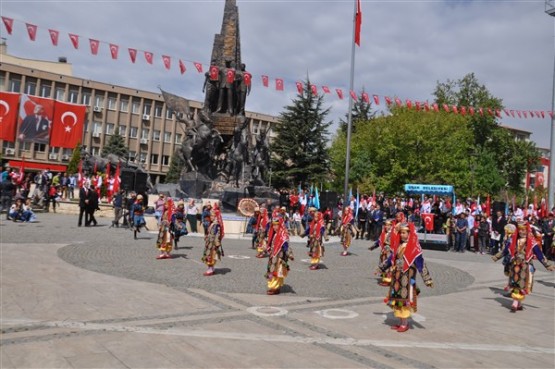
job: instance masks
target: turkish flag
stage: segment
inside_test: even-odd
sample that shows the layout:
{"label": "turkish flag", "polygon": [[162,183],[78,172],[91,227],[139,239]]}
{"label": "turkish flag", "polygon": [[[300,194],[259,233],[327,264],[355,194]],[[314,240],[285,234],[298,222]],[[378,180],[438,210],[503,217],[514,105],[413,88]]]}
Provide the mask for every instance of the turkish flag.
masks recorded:
{"label": "turkish flag", "polygon": [[362,98],[364,102],[369,104],[370,102],[369,96],[368,93],[364,92],[362,94]]}
{"label": "turkish flag", "polygon": [[75,49],[78,49],[79,45],[79,36],[75,34],[71,34],[70,32],[69,36],[70,40],[73,45]]}
{"label": "turkish flag", "polygon": [[133,62],[131,63],[135,63],[137,54],[137,50],[132,48],[128,48],[129,53],[131,61]]}
{"label": "turkish flag", "polygon": [[449,112],[450,110],[448,105],[447,104],[443,104],[443,108],[445,112]]}
{"label": "turkish flag", "polygon": [[230,68],[228,68],[226,72],[226,80],[228,84],[234,83],[235,79],[235,70]]}
{"label": "turkish flag", "polygon": [[392,103],[392,101],[390,97],[386,96],[385,99],[387,105],[391,105]]}
{"label": "turkish flag", "polygon": [[318,94],[317,90],[317,86],[315,85],[311,85],[310,88],[311,86],[311,91],[313,95],[317,95]]}
{"label": "turkish flag", "polygon": [[469,107],[469,111],[470,115],[471,115],[473,116],[475,112],[475,111],[474,107]]}
{"label": "turkish flag", "polygon": [[328,86],[322,86],[322,91],[323,89],[324,93],[328,93],[327,94],[331,93],[331,92]]}
{"label": "turkish flag", "polygon": [[479,109],[479,113],[482,117],[484,114],[483,109],[481,106]]}
{"label": "turkish flag", "polygon": [[144,51],[144,55],[146,60],[148,64],[153,64],[153,54],[152,52]]}
{"label": "turkish flag", "polygon": [[350,94],[351,98],[355,101],[358,101],[358,98],[356,92],[352,90],[350,90]]}
{"label": "turkish flag", "polygon": [[431,106],[433,106],[433,110],[436,112],[439,112],[439,105],[436,103],[435,103]]}
{"label": "turkish flag", "polygon": [[166,55],[162,55],[162,57],[165,68],[169,70],[171,67],[171,57]]}
{"label": "turkish flag", "polygon": [[296,82],[296,86],[299,94],[302,94],[303,92],[303,86],[301,82]]}
{"label": "turkish flag", "polygon": [[[544,111],[540,111],[542,119],[543,118],[545,118],[545,114]],[[514,114],[513,115],[514,117]]]}
{"label": "turkish flag", "polygon": [[465,116],[467,111],[466,110],[466,106],[465,108],[464,106],[460,108],[460,111],[461,115]]}
{"label": "turkish flag", "polygon": [[201,63],[195,62],[193,63],[198,72],[201,73],[203,72],[203,68]]}
{"label": "turkish flag", "polygon": [[179,63],[180,73],[183,74],[186,72],[186,67],[184,62],[180,59],[179,58]]}
{"label": "turkish flag", "polygon": [[267,75],[263,75],[261,76],[262,80],[262,83],[264,87],[268,87],[269,85],[269,77]]}
{"label": "turkish flag", "polygon": [[376,105],[379,105],[380,103],[379,96],[377,95],[373,95],[373,98]]}
{"label": "turkish flag", "polygon": [[493,116],[493,112],[491,108],[487,108],[487,111],[490,116]]}
{"label": "turkish flag", "polygon": [[521,111],[518,111],[516,112],[519,118],[522,118]]}
{"label": "turkish flag", "polygon": [[357,5],[355,17],[355,35],[354,41],[359,47],[360,45],[360,35],[361,33],[362,15],[360,3],[360,0],[357,0]]}
{"label": "turkish flag", "polygon": [[284,90],[283,79],[277,78],[276,79],[276,90],[281,91],[283,91]]}
{"label": "turkish flag", "polygon": [[91,52],[93,55],[97,55],[98,53],[99,45],[99,41],[94,39],[89,39],[90,43]]}
{"label": "turkish flag", "polygon": [[112,57],[112,59],[117,59],[118,57],[119,46],[114,44],[109,43],[110,52]]}
{"label": "turkish flag", "polygon": [[420,111],[421,107],[421,102],[417,101],[415,103],[415,109],[418,111]]}
{"label": "turkish flag", "polygon": [[536,187],[539,186],[544,187],[544,174],[540,172],[537,172],[535,176],[536,178],[536,182],[535,180],[536,186]]}
{"label": "turkish flag", "polygon": [[[245,71],[243,74],[243,79],[246,86],[251,86],[252,82],[252,76],[249,72]],[[282,83],[283,85],[283,80]]]}
{"label": "turkish flag", "polygon": [[10,35],[12,34],[13,26],[13,19],[2,16],[3,17],[1,17],[7,31]]}
{"label": "turkish flag", "polygon": [[497,117],[501,118],[501,112],[498,108],[496,111],[495,109],[495,113]]}
{"label": "turkish flag", "polygon": [[58,45],[59,33],[57,30],[49,29],[49,34],[51,38],[52,43],[55,47],[56,46]]}
{"label": "turkish flag", "polygon": [[35,41],[36,38],[37,26],[32,24],[26,23],[26,27],[29,35],[29,38],[32,40],[30,41]]}
{"label": "turkish flag", "polygon": [[522,113],[524,116],[524,118],[528,118],[528,115],[526,111],[522,111]]}
{"label": "turkish flag", "polygon": [[15,142],[17,123],[17,116],[19,100],[20,96],[18,93],[4,92],[0,92],[0,139],[6,141],[11,142]]}
{"label": "turkish flag", "polygon": [[426,112],[430,111],[430,107],[428,101],[427,101],[425,102],[424,103],[424,108]]}
{"label": "turkish flag", "polygon": [[342,100],[343,98],[343,91],[340,89],[336,89],[336,92],[338,96],[338,98]]}
{"label": "turkish flag", "polygon": [[430,232],[434,230],[434,218],[435,214],[427,213],[422,213],[421,216],[422,220],[424,223],[426,231],[428,231]]}
{"label": "turkish flag", "polygon": [[115,179],[114,183],[114,187],[113,189],[114,193],[115,193],[119,192],[120,188],[121,181],[120,174],[120,163],[118,162],[115,173],[114,178]]}
{"label": "turkish flag", "polygon": [[83,132],[86,113],[86,106],[56,101],[54,109],[54,116],[50,140],[50,146],[74,149],[78,143],[82,141]]}
{"label": "turkish flag", "polygon": [[211,65],[209,69],[209,76],[210,80],[214,81],[218,81],[219,77],[219,67],[215,65]]}
{"label": "turkish flag", "polygon": [[409,99],[407,99],[406,102],[406,107],[410,109],[412,108],[412,101]]}
{"label": "turkish flag", "polygon": [[453,113],[458,114],[458,107],[455,105],[453,105],[452,108]]}
{"label": "turkish flag", "polygon": [[395,101],[398,107],[401,107],[402,106],[402,102],[399,98],[395,98]]}

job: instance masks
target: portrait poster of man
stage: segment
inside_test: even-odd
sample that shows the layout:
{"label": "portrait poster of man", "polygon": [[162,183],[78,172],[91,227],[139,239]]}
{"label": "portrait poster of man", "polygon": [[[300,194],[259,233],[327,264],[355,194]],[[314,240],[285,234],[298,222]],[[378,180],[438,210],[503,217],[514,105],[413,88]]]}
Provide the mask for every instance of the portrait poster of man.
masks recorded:
{"label": "portrait poster of man", "polygon": [[20,141],[27,142],[33,142],[46,144],[49,142],[51,125],[54,109],[54,100],[23,94],[22,93],[19,114],[19,128],[17,137]]}

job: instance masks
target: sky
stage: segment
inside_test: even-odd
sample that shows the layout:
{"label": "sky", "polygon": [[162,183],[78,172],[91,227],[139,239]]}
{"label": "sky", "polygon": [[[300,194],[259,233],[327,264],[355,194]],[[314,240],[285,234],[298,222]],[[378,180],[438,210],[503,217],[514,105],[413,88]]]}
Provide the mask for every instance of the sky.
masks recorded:
{"label": "sky", "polygon": [[[545,0],[496,1],[492,0],[361,0],[362,18],[361,46],[355,48],[355,66],[354,91],[378,95],[381,100],[377,110],[384,110],[384,96],[398,97],[403,101],[433,101],[433,92],[438,82],[462,79],[467,73],[474,73],[479,82],[485,85],[493,96],[502,99],[505,109],[552,111],[554,60],[554,18],[545,14]],[[165,90],[192,100],[203,101],[202,87],[205,76],[196,71],[193,62],[209,65],[215,35],[221,30],[225,0],[76,1],[0,0],[0,15],[14,19],[13,33],[9,36],[2,24],[0,34],[7,41],[9,54],[17,57],[54,61],[64,55],[72,65],[74,76],[102,82],[156,92],[159,85]],[[335,122],[330,133],[336,131],[338,118],[344,118],[348,111],[348,97],[340,100],[334,92],[338,87],[348,96],[350,77],[355,0],[236,0],[239,10],[242,60],[253,77],[252,91],[246,102],[246,110],[277,116],[296,96],[295,82],[309,80],[323,93],[321,86],[329,86],[333,93],[325,95],[324,106],[332,108],[327,120]],[[550,148],[551,118],[511,118],[502,114],[501,124],[531,132],[531,138],[539,148]],[[101,40],[98,55],[91,55],[88,38]],[[35,42],[29,39],[25,22],[38,26]],[[47,29],[60,31],[58,47],[52,45]],[[115,61],[110,55],[108,43],[120,45],[119,56]],[[80,35],[80,49],[73,49],[68,33]],[[140,49],[135,65],[130,60],[127,48]],[[147,64],[141,51],[154,52],[154,65]],[[275,91],[275,78],[283,78],[286,91]],[[173,62],[169,71],[163,66],[162,55],[169,55]],[[178,59],[184,60],[187,70],[183,75],[179,73]],[[261,75],[269,75],[270,87],[262,87]]]}

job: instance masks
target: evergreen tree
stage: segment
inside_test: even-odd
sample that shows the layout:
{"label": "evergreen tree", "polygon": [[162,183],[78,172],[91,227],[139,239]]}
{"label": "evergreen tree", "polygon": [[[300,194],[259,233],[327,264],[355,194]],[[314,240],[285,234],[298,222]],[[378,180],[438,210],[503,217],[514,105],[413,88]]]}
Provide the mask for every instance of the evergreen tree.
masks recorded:
{"label": "evergreen tree", "polygon": [[329,135],[328,128],[332,123],[324,121],[331,108],[323,109],[323,96],[313,94],[310,87],[310,83],[308,79],[302,93],[297,94],[297,98],[293,100],[291,105],[284,107],[285,111],[280,114],[279,122],[276,126],[277,136],[270,146],[272,154],[271,162],[272,174],[272,182],[275,187],[293,187],[301,183],[321,183],[329,179],[329,170],[330,166],[328,150],[326,144]]}
{"label": "evergreen tree", "polygon": [[167,175],[165,181],[165,183],[176,183],[180,180],[181,172],[183,168],[185,163],[179,154],[176,151],[172,157],[170,163],[170,164]]}
{"label": "evergreen tree", "polygon": [[81,152],[82,146],[80,142],[78,142],[75,148],[74,148],[72,156],[69,162],[66,171],[69,175],[77,173],[78,171],[79,162],[81,161]]}
{"label": "evergreen tree", "polygon": [[126,146],[124,138],[120,134],[118,129],[115,134],[111,136],[107,144],[103,148],[101,154],[102,157],[107,157],[110,153],[118,156],[124,160],[127,159],[129,151],[128,147]]}
{"label": "evergreen tree", "polygon": [[[364,88],[360,94],[358,99],[353,105],[351,116],[351,133],[354,134],[360,122],[365,122],[375,118],[376,112],[372,112],[372,103],[364,101],[363,97],[362,97],[365,92]],[[345,120],[341,119],[339,123],[342,133],[347,134],[348,122],[348,112],[345,116]]]}

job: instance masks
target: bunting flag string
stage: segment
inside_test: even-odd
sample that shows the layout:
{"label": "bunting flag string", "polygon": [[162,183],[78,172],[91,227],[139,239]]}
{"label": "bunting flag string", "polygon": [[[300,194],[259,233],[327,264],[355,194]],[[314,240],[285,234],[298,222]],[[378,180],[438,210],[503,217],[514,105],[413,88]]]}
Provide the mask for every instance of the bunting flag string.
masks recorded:
{"label": "bunting flag string", "polygon": [[[553,118],[554,112],[550,110],[512,109],[504,108],[504,110],[479,107],[442,104],[441,109],[446,112],[456,114],[473,116],[477,114],[481,116],[487,115],[498,118],[508,117],[522,119],[538,119]],[[372,100],[367,92],[362,92],[359,97],[355,91],[346,89],[350,98],[356,101],[361,100],[368,104],[372,102],[377,106],[381,104],[382,98],[388,108],[394,106],[428,112],[439,112],[441,107],[437,104],[410,99],[401,100],[398,96],[381,96],[377,94],[372,94]],[[184,75],[187,71],[186,62],[192,63],[198,73],[202,74],[205,68],[202,63],[180,58],[165,54],[161,54],[162,64],[166,70],[172,70],[172,59],[177,60],[180,74]],[[0,16],[8,35],[13,35],[14,29],[14,23],[22,23],[25,27],[30,41],[36,41],[39,26],[28,22],[21,21],[5,16]],[[89,38],[90,51],[92,55],[98,55],[102,43],[107,45],[112,59],[116,61],[119,57],[119,45],[111,42],[106,42],[93,38]],[[135,64],[137,60],[137,53],[142,52],[147,64],[154,65],[154,52],[129,47],[128,52],[131,63]],[[58,46],[60,31],[48,27],[50,39],[53,46]],[[68,33],[69,39],[75,50],[79,50],[81,34]],[[286,83],[284,78],[272,78],[275,82],[273,89],[280,92],[286,90]],[[297,94],[303,94],[305,90],[303,82],[289,80],[287,84],[294,84]],[[262,86],[270,89],[270,76],[265,74],[260,76]],[[339,100],[344,100],[344,89],[337,86],[334,90]],[[318,85],[311,84],[305,89],[315,95],[319,93]],[[321,85],[322,94],[331,94],[331,88],[327,85]]]}

